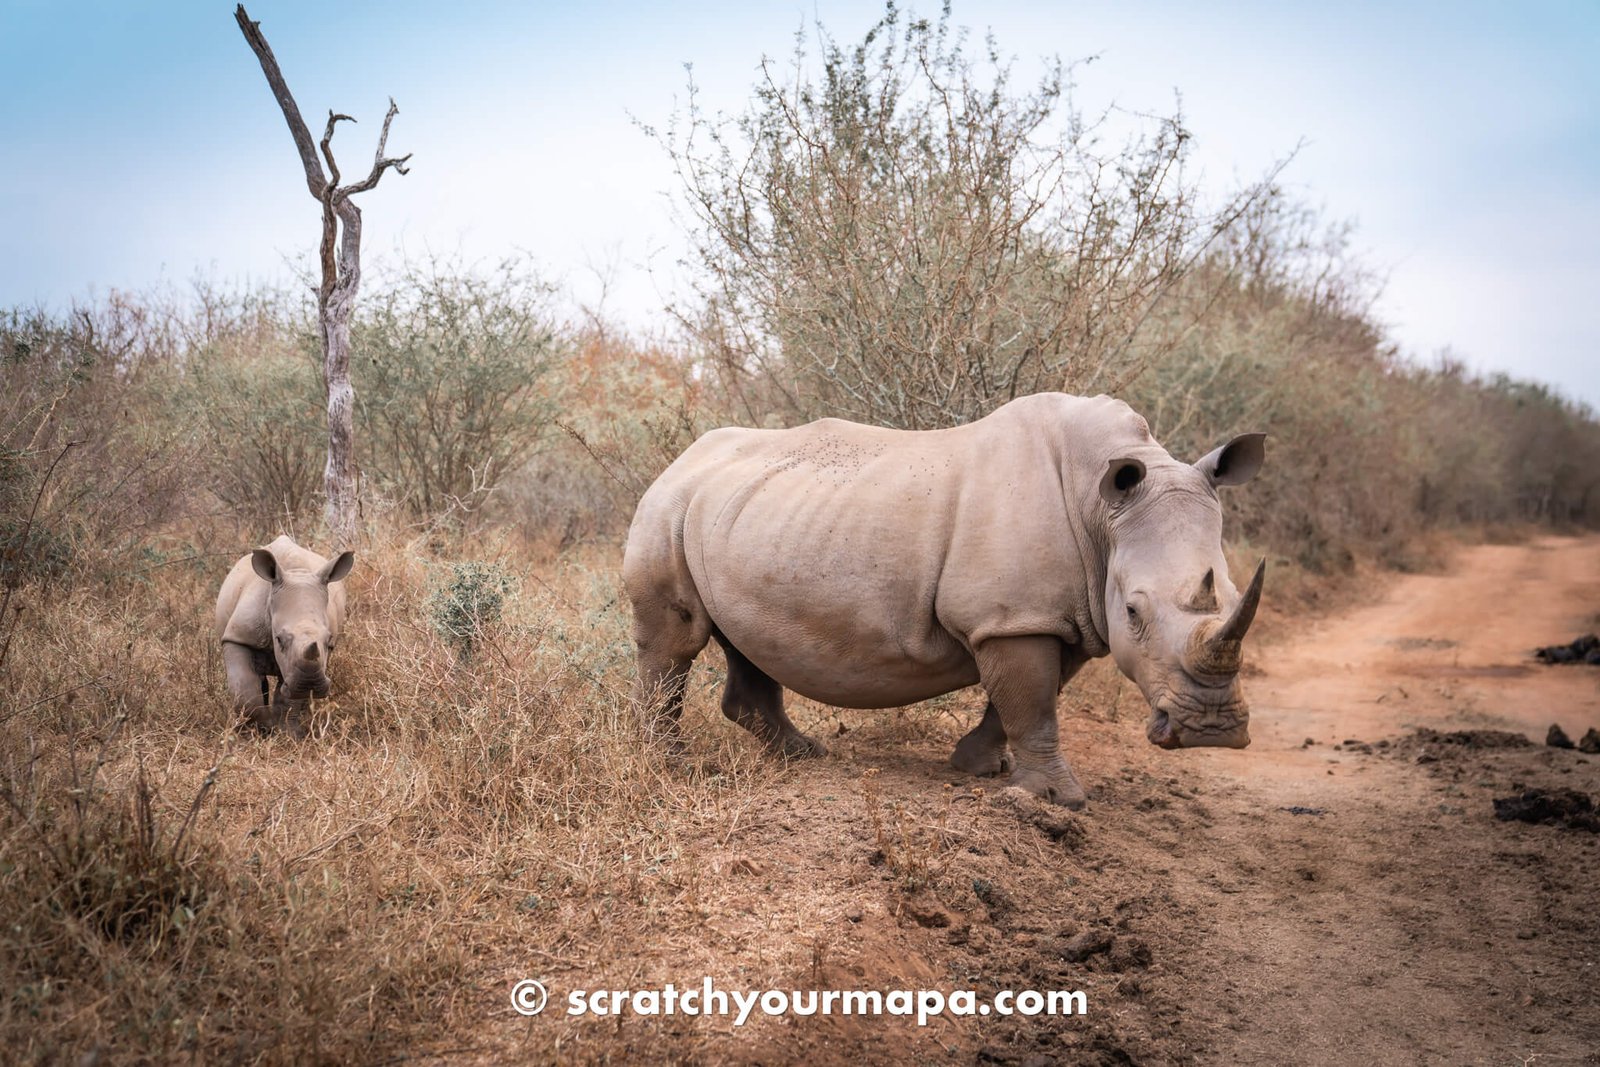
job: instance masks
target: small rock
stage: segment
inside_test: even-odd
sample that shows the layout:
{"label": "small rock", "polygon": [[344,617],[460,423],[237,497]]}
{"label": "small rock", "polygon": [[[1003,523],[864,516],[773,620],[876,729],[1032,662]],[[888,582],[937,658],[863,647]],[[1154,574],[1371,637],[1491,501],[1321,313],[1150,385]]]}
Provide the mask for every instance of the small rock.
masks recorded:
{"label": "small rock", "polygon": [[1068,962],[1080,963],[1095,955],[1106,952],[1111,948],[1115,940],[1114,936],[1108,931],[1095,929],[1083,932],[1069,939],[1062,947],[1062,955]]}
{"label": "small rock", "polygon": [[1591,726],[1577,744],[1577,750],[1587,754],[1600,754],[1600,731]]}
{"label": "small rock", "polygon": [[864,912],[862,908],[858,907],[854,907],[845,912],[845,918],[852,923],[858,923],[862,921],[864,917]]}
{"label": "small rock", "polygon": [[1547,733],[1545,744],[1550,747],[1565,749],[1575,748],[1574,743],[1559,724],[1552,724]]}

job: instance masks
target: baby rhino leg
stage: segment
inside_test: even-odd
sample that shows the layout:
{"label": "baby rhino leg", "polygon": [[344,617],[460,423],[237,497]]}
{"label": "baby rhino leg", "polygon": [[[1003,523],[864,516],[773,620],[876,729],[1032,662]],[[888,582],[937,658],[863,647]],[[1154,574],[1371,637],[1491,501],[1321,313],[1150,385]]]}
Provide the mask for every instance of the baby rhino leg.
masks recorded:
{"label": "baby rhino leg", "polygon": [[304,736],[304,730],[290,702],[282,695],[281,686],[275,699],[270,692],[271,655],[269,651],[251,648],[232,642],[223,642],[223,660],[235,710],[248,724],[266,734],[282,728],[296,737]]}

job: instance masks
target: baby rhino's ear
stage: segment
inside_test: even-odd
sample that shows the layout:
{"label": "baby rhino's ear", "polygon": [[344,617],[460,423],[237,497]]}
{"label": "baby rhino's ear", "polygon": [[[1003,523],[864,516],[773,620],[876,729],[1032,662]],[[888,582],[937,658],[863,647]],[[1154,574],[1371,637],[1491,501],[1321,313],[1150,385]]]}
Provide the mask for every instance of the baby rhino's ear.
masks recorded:
{"label": "baby rhino's ear", "polygon": [[320,574],[324,585],[343,580],[353,567],[354,553],[347,550],[323,567]]}
{"label": "baby rhino's ear", "polygon": [[276,560],[271,551],[265,548],[257,548],[252,551],[251,558],[252,567],[255,573],[265,581],[275,584],[279,581],[280,576]]}
{"label": "baby rhino's ear", "polygon": [[1252,479],[1262,467],[1265,457],[1264,443],[1267,435],[1263,433],[1249,433],[1241,435],[1197,461],[1194,466],[1207,476],[1213,486],[1235,486],[1244,484]]}

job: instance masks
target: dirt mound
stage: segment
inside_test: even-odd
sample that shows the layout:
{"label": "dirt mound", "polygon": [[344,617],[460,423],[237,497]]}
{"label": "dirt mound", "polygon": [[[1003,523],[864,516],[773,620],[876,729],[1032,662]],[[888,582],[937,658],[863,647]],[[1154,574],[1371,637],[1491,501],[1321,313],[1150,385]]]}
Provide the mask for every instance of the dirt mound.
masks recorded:
{"label": "dirt mound", "polygon": [[1453,745],[1475,750],[1531,747],[1533,742],[1523,734],[1511,731],[1488,729],[1458,730],[1441,732],[1428,728],[1420,728],[1413,732],[1415,739],[1421,743],[1436,743],[1444,745]]}
{"label": "dirt mound", "polygon": [[1594,799],[1585,793],[1565,788],[1542,789],[1533,787],[1513,796],[1494,799],[1495,818],[1505,821],[1518,821],[1536,824],[1550,824],[1569,829],[1600,833],[1600,819]]}
{"label": "dirt mound", "polygon": [[1432,763],[1442,759],[1453,761],[1482,754],[1532,748],[1534,744],[1526,735],[1512,731],[1492,729],[1474,729],[1443,731],[1420,726],[1399,740],[1388,750],[1389,754],[1406,758],[1420,764]]}

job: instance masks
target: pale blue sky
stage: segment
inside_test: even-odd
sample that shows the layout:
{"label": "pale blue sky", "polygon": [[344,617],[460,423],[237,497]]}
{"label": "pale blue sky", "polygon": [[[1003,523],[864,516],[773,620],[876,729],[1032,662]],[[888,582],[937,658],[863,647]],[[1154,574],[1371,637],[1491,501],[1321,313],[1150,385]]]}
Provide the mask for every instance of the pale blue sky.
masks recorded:
{"label": "pale blue sky", "polygon": [[[1102,57],[1080,75],[1080,102],[1162,112],[1180,90],[1208,182],[1218,189],[1255,175],[1304,140],[1284,179],[1332,216],[1358,222],[1357,247],[1389,280],[1379,311],[1406,352],[1425,357],[1448,345],[1471,364],[1543,379],[1600,406],[1600,3],[1263,3],[955,2],[954,21],[994,35],[1026,67],[1045,54]],[[882,10],[866,2],[666,4],[314,3],[255,0],[249,13],[261,23],[312,126],[333,106],[363,120],[338,134],[346,173],[364,171],[389,94],[400,104],[390,149],[416,153],[409,177],[390,176],[362,200],[372,254],[439,250],[482,261],[523,249],[582,296],[595,292],[590,265],[615,264],[609,309],[634,325],[656,324],[681,241],[664,196],[674,188],[667,160],[629,118],[662,125],[683,96],[684,64],[691,61],[709,107],[738,109],[763,54],[785,58],[802,19],[818,13],[838,40],[856,39]],[[199,270],[225,280],[280,280],[316,240],[317,216],[280,115],[226,3],[109,4],[0,1],[0,304],[63,305],[92,291],[185,282]]]}

